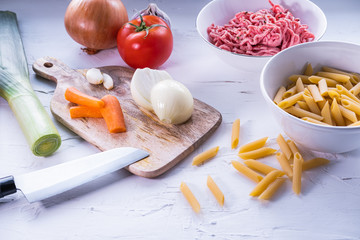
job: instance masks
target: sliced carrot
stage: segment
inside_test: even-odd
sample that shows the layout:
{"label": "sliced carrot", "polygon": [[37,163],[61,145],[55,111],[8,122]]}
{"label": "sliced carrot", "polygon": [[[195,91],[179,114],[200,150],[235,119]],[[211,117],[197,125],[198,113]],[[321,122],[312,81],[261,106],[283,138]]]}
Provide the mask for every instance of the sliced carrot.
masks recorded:
{"label": "sliced carrot", "polygon": [[102,118],[102,114],[101,113],[100,108],[96,107],[92,107],[81,105],[77,105],[79,106],[74,106],[70,107],[70,117],[73,118],[91,117],[92,118]]}
{"label": "sliced carrot", "polygon": [[80,91],[73,87],[70,87],[66,89],[65,94],[65,99],[73,103],[75,103],[81,105],[92,107],[96,107],[100,108],[104,106],[104,102],[99,99],[95,97],[90,96]]}
{"label": "sliced carrot", "polygon": [[114,133],[125,132],[126,128],[123,113],[120,104],[118,100],[115,96],[109,95],[105,95],[101,100],[105,103],[104,107],[100,109],[102,115],[107,125],[108,129],[110,133]]}

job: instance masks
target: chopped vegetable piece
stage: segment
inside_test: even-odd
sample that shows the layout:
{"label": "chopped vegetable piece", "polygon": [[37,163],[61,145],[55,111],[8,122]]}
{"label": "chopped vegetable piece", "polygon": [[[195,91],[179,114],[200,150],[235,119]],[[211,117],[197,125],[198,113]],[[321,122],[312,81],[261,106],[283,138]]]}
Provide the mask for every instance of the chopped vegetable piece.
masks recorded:
{"label": "chopped vegetable piece", "polygon": [[0,11],[0,96],[7,100],[18,122],[29,145],[34,155],[39,156],[46,156],[50,155],[60,147],[61,143],[61,138],[58,132],[48,114],[32,89],[29,79],[28,67],[22,41],[19,32],[16,14],[8,11]]}
{"label": "chopped vegetable piece", "polygon": [[110,133],[114,133],[125,132],[126,128],[123,113],[120,104],[118,100],[115,96],[109,95],[105,95],[101,100],[105,103],[104,107],[100,109],[102,115],[107,125],[108,129]]}
{"label": "chopped vegetable piece", "polygon": [[74,106],[70,107],[70,117],[73,118],[80,118],[87,117],[98,118],[102,118],[102,114],[101,113],[100,108],[96,107],[92,107],[80,105],[78,106]]}
{"label": "chopped vegetable piece", "polygon": [[80,91],[73,87],[70,87],[66,89],[65,94],[65,99],[73,103],[75,103],[81,105],[92,107],[96,107],[100,108],[104,106],[104,102],[99,99],[88,95]]}

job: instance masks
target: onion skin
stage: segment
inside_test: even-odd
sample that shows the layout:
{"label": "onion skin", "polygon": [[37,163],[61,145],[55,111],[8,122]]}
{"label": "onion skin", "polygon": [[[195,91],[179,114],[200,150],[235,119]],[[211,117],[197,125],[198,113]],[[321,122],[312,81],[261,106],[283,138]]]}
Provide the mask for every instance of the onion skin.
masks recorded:
{"label": "onion skin", "polygon": [[72,0],[67,8],[64,21],[66,30],[73,40],[86,47],[91,52],[96,52],[99,50],[112,48],[117,45],[117,34],[122,25],[128,21],[128,16],[126,8],[120,0]]}

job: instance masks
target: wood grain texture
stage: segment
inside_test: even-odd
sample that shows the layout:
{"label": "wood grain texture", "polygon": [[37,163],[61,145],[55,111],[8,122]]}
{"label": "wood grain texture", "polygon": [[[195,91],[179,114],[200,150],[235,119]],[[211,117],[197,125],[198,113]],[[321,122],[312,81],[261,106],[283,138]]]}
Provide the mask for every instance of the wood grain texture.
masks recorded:
{"label": "wood grain texture", "polygon": [[[130,83],[134,70],[125,67],[115,66],[98,67],[101,71],[108,74],[113,78],[115,87],[111,90],[107,90],[101,85],[92,85],[88,83],[83,74],[85,70],[74,70],[55,58],[46,57],[37,60],[33,65],[33,69],[35,73],[44,78],[56,82],[57,84],[50,106],[54,116],[58,121],[90,143],[103,151],[117,147],[130,146],[146,150],[150,153],[149,157],[129,166],[128,170],[134,174],[144,177],[151,178],[158,176],[170,169],[192,152],[212,134],[220,124],[222,120],[221,114],[214,108],[194,98],[194,111],[192,116],[186,123],[178,125],[166,124],[159,121],[156,115],[144,109],[140,109],[136,103],[132,99],[130,91]],[[92,96],[100,98],[107,94],[115,95],[119,100],[122,107],[127,128],[127,132],[114,134],[110,134],[103,119],[87,118],[75,119],[71,119],[69,113],[69,108],[71,105],[64,97],[65,88],[72,86],[83,92]]]}

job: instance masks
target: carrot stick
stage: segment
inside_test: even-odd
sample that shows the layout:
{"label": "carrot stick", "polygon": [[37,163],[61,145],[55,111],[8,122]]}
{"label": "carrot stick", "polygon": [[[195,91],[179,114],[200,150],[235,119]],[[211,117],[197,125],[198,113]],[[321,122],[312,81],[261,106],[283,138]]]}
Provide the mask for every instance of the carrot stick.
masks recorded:
{"label": "carrot stick", "polygon": [[80,91],[73,87],[70,87],[66,89],[65,94],[65,99],[71,102],[81,105],[89,106],[92,107],[96,107],[100,108],[104,106],[104,103],[99,99],[88,95]]}
{"label": "carrot stick", "polygon": [[74,106],[70,107],[70,117],[73,118],[91,117],[92,118],[102,118],[102,114],[101,113],[100,108],[96,107],[92,107],[81,105],[77,105],[79,106]]}
{"label": "carrot stick", "polygon": [[107,125],[108,129],[110,133],[114,133],[125,132],[126,128],[123,113],[120,104],[118,100],[115,96],[109,95],[105,95],[101,100],[105,103],[104,107],[100,109],[102,115]]}

